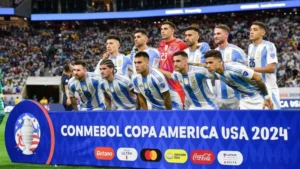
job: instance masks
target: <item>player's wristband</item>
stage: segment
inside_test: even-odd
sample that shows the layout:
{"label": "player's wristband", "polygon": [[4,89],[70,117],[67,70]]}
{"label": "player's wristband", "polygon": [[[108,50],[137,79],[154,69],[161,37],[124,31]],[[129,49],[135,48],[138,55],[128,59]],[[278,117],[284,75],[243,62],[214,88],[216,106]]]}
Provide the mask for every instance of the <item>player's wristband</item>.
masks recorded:
{"label": "player's wristband", "polygon": [[271,98],[269,97],[271,96],[268,95],[264,96],[265,101],[266,100]]}

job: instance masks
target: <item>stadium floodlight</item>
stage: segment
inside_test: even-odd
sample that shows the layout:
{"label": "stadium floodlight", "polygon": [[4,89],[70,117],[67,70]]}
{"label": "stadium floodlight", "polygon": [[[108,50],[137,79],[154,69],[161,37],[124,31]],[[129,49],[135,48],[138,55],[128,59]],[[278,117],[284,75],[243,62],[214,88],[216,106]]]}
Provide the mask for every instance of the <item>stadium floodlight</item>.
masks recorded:
{"label": "stadium floodlight", "polygon": [[14,8],[0,8],[0,15],[14,15],[15,11],[14,13]]}

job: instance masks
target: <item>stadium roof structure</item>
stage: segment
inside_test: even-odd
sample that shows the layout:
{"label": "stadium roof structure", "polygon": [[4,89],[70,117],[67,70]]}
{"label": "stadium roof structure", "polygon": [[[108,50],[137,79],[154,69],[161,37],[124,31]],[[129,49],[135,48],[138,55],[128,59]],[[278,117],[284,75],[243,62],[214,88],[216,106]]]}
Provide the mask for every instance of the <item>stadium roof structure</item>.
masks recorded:
{"label": "stadium roof structure", "polygon": [[261,10],[274,9],[287,8],[300,7],[300,0],[289,0],[287,1],[264,2],[250,3],[237,4],[229,5],[222,5],[199,7],[194,7],[180,8],[170,9],[148,10],[141,11],[121,12],[109,12],[87,13],[75,13],[53,14],[31,14],[31,21],[51,21],[74,20],[90,20],[113,19],[119,19],[134,18],[157,17],[185,15],[198,14],[220,13],[223,12],[239,12],[253,10]]}

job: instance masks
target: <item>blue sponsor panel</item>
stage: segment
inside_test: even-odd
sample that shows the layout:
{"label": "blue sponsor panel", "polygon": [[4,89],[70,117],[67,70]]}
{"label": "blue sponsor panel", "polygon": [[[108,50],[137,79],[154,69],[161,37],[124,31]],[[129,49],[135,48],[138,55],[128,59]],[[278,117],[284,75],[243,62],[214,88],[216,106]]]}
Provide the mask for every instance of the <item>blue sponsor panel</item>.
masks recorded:
{"label": "blue sponsor panel", "polygon": [[[110,166],[114,167],[147,168],[178,169],[209,169],[236,168],[259,169],[284,169],[282,168],[300,169],[300,110],[262,111],[134,111],[57,112],[47,114],[44,109],[38,113],[37,103],[33,106],[26,101],[16,106],[9,117],[6,129],[6,144],[9,155],[13,162],[37,163],[65,165]],[[53,154],[50,161],[49,154],[52,144],[54,149]],[[33,141],[35,135],[40,137],[38,143]],[[47,155],[42,156],[39,152],[43,150]],[[49,124],[53,124],[53,135],[50,134],[52,130]],[[54,145],[50,140],[56,139]],[[51,118],[49,123],[47,115]]]}
{"label": "blue sponsor panel", "polygon": [[244,11],[253,10],[259,10],[274,9],[285,8],[300,7],[300,0],[290,0],[288,1],[265,2],[249,3],[243,4],[223,5],[219,5],[203,7],[194,7],[182,8],[172,9],[150,10],[141,11],[123,12],[112,12],[90,13],[80,13],[58,14],[31,14],[31,20],[34,21],[67,20],[85,20],[106,19],[110,19],[133,18],[140,18],[149,17],[168,16],[180,15],[201,14],[215,13],[226,12]]}
{"label": "blue sponsor panel", "polygon": [[299,110],[300,108],[300,99],[281,99],[280,101],[280,105],[282,109],[288,109],[292,110],[290,109]]}

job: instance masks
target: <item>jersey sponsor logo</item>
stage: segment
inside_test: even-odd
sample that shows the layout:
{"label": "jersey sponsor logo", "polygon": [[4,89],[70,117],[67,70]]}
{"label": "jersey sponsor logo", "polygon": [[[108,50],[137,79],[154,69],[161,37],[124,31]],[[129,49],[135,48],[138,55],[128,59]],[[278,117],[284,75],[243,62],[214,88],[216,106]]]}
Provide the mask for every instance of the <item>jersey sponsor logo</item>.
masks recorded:
{"label": "jersey sponsor logo", "polygon": [[223,165],[234,166],[238,166],[242,164],[243,160],[243,155],[238,151],[220,151],[218,154],[217,158],[220,164]]}
{"label": "jersey sponsor logo", "polygon": [[117,151],[117,156],[119,160],[124,161],[135,161],[137,159],[138,155],[137,151],[135,150],[137,149],[131,148],[119,148]]}
{"label": "jersey sponsor logo", "polygon": [[208,150],[196,150],[192,151],[192,152],[190,156],[192,162],[196,164],[212,164],[214,162],[215,158],[214,153],[212,151]]}
{"label": "jersey sponsor logo", "polygon": [[181,149],[170,149],[166,150],[166,151],[164,155],[166,161],[170,163],[185,163],[187,161],[188,157],[187,152],[185,150]]}
{"label": "jersey sponsor logo", "polygon": [[97,147],[94,151],[94,155],[96,159],[101,160],[111,160],[113,159],[115,154],[114,155],[114,150],[110,147]]}
{"label": "jersey sponsor logo", "polygon": [[141,159],[144,161],[155,162],[159,162],[161,159],[162,158],[162,154],[160,150],[156,149],[142,149],[142,151],[140,153]]}

